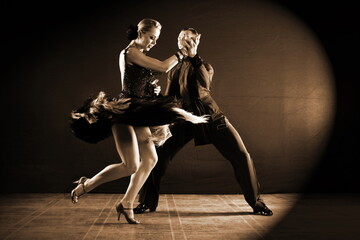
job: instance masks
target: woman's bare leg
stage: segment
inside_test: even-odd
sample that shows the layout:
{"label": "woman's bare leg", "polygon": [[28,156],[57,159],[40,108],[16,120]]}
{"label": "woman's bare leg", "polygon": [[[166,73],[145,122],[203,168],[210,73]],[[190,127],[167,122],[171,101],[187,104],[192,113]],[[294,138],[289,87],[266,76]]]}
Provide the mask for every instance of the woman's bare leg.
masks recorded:
{"label": "woman's bare leg", "polygon": [[[130,175],[136,172],[138,168],[140,163],[139,148],[137,142],[136,134],[134,129],[131,125],[118,124],[114,124],[112,127],[113,136],[118,153],[122,161],[121,163],[109,165],[97,174],[91,178],[86,181],[84,185],[86,192],[90,191],[102,184],[108,182]],[[83,190],[80,186],[75,191],[77,195],[82,194]]]}
{"label": "woman's bare leg", "polygon": [[[157,160],[157,155],[154,143],[152,141],[148,141],[148,139],[151,135],[150,129],[147,127],[134,127],[138,143],[139,150],[140,156],[141,161],[137,171],[133,174],[132,174],[130,182],[127,190],[122,200],[121,201],[125,207],[132,208],[138,193],[152,170],[156,164]],[[129,212],[130,217],[133,217],[133,211]]]}

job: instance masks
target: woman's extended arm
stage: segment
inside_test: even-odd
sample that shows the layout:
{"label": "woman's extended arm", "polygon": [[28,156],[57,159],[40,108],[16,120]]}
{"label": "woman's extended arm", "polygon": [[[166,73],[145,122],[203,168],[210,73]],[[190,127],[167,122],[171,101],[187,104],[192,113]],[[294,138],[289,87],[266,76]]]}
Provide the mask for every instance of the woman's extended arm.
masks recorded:
{"label": "woman's extended arm", "polygon": [[[142,52],[139,50],[135,48],[129,48],[127,54],[127,62],[130,63],[134,63],[143,67],[157,71],[162,72],[167,72],[175,66],[178,62],[178,58],[175,54],[172,56],[163,61],[147,56]],[[185,56],[182,54],[178,54],[183,56]]]}

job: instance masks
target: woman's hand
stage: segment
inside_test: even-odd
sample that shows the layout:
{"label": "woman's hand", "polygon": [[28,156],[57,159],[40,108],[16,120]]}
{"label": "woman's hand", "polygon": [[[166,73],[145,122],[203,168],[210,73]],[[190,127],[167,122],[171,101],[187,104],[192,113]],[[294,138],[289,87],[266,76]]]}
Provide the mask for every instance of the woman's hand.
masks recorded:
{"label": "woman's hand", "polygon": [[179,50],[183,56],[183,57],[188,56],[188,53],[186,48],[183,48],[179,49]]}

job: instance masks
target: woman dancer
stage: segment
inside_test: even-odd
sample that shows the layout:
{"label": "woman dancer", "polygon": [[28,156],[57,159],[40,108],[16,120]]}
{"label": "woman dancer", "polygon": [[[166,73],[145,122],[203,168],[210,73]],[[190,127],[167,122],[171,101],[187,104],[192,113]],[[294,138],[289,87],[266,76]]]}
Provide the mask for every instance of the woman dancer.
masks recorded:
{"label": "woman dancer", "polygon": [[[77,203],[80,196],[92,190],[101,184],[131,175],[130,183],[124,196],[116,206],[119,219],[122,213],[129,224],[138,224],[138,220],[134,219],[133,204],[138,193],[157,161],[157,156],[154,143],[162,143],[170,136],[165,125],[182,119],[194,123],[203,123],[207,120],[206,116],[196,116],[179,108],[174,98],[154,97],[154,91],[158,93],[158,88],[154,87],[155,79],[155,72],[167,72],[177,64],[186,54],[186,49],[181,49],[172,56],[163,61],[152,58],[143,54],[155,46],[161,31],[161,25],[158,21],[146,18],[140,21],[136,27],[130,27],[127,33],[130,43],[120,54],[119,62],[122,84],[122,91],[117,99],[108,98],[103,91],[94,99],[90,99],[79,109],[72,112],[71,127],[76,137],[91,143],[95,143],[112,135],[115,141],[115,145],[122,162],[108,166],[91,178],[82,177],[74,183],[79,184],[71,191],[71,199],[73,203]],[[151,131],[150,126],[163,126],[155,127],[156,131]]]}

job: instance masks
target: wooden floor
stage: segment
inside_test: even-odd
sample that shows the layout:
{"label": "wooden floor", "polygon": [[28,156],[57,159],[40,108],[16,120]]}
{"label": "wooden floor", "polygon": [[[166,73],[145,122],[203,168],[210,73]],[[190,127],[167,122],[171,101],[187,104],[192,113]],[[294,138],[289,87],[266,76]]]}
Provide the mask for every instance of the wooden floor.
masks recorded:
{"label": "wooden floor", "polygon": [[[91,193],[81,198],[78,204],[71,204],[68,194],[14,194],[0,195],[0,239],[37,239],[62,239],[66,240],[75,239],[124,239],[128,240],[153,239],[179,240],[204,239],[208,240],[215,239],[275,239],[341,239],[335,233],[342,230],[344,236],[358,236],[360,225],[349,233],[347,227],[342,227],[343,222],[334,223],[332,227],[320,224],[321,216],[328,214],[327,210],[341,215],[342,213],[338,207],[346,202],[348,207],[353,207],[355,212],[353,223],[359,217],[359,197],[340,197],[329,202],[320,195],[299,201],[300,194],[264,194],[263,197],[269,207],[274,211],[274,215],[270,217],[261,216],[252,214],[252,210],[246,203],[242,195],[211,195],[167,194],[161,195],[159,206],[156,212],[136,215],[142,224],[134,225],[128,225],[123,217],[119,223],[116,216],[115,205],[121,198],[122,194],[99,194]],[[288,225],[295,219],[290,219],[286,214],[296,212],[299,206],[308,210],[299,214],[299,224]],[[319,212],[309,211],[314,204],[325,210]],[[325,229],[330,229],[325,234]],[[288,224],[284,222],[288,218]],[[322,227],[310,227],[318,225]],[[295,208],[292,207],[297,203]]]}

